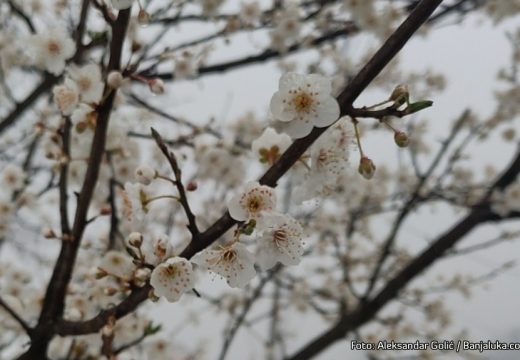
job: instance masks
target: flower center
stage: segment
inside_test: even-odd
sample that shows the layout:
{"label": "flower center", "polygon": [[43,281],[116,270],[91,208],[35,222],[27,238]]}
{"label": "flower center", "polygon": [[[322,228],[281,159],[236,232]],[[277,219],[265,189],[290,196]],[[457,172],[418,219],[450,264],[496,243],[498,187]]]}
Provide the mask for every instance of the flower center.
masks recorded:
{"label": "flower center", "polygon": [[228,263],[232,262],[236,259],[237,255],[235,251],[233,250],[225,250],[222,255],[222,257],[221,257],[223,261]]}
{"label": "flower center", "polygon": [[247,204],[247,208],[249,212],[254,213],[258,212],[258,211],[262,206],[263,203],[261,198],[257,196],[251,196],[248,200]]}
{"label": "flower center", "polygon": [[278,247],[284,246],[288,239],[288,235],[286,231],[282,229],[277,229],[279,230],[275,230],[273,234],[273,239],[275,243]]}
{"label": "flower center", "polygon": [[296,111],[300,113],[303,112],[309,113],[311,109],[313,102],[313,98],[308,93],[304,92],[301,92],[294,96],[294,97],[292,101],[293,104],[296,110]]}
{"label": "flower center", "polygon": [[51,40],[51,41],[48,42],[47,46],[50,53],[54,55],[59,55],[61,49],[60,45],[56,42]]}
{"label": "flower center", "polygon": [[171,264],[167,265],[169,266],[163,268],[163,271],[165,275],[172,277],[176,275],[177,273],[177,268],[175,265]]}
{"label": "flower center", "polygon": [[81,90],[86,91],[90,88],[92,83],[90,79],[86,77],[80,77],[82,78],[78,79],[77,83],[79,86]]}

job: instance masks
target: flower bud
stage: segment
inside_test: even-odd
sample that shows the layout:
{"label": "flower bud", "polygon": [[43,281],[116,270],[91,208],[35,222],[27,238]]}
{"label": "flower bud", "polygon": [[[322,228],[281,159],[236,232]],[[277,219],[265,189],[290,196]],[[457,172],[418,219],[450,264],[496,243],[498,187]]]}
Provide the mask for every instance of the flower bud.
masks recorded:
{"label": "flower bud", "polygon": [[141,233],[137,232],[132,232],[128,237],[128,243],[132,246],[138,248],[142,245],[143,239],[143,237]]}
{"label": "flower bud", "polygon": [[53,229],[49,228],[44,228],[42,231],[43,236],[47,239],[51,239],[56,238],[56,234]]}
{"label": "flower bud", "polygon": [[137,17],[138,23],[143,26],[145,26],[149,24],[150,20],[150,16],[148,12],[145,11],[147,10],[141,9],[140,10]]}
{"label": "flower bud", "polygon": [[165,86],[163,81],[162,80],[158,78],[154,78],[154,79],[149,80],[148,84],[152,93],[156,94],[157,95],[163,94],[165,90]]}
{"label": "flower bud", "polygon": [[106,287],[108,288],[104,288],[103,293],[104,291],[104,294],[108,296],[112,296],[116,294],[119,291],[116,288],[112,287]]}
{"label": "flower bud", "polygon": [[116,89],[120,87],[122,85],[123,81],[123,74],[122,76],[121,72],[117,71],[113,70],[115,71],[112,71],[108,74],[107,81],[108,86],[114,89]]}
{"label": "flower bud", "polygon": [[106,271],[101,268],[97,267],[95,270],[95,271],[94,275],[96,279],[101,279],[107,276],[108,275]]}
{"label": "flower bud", "polygon": [[365,179],[371,179],[375,173],[376,167],[372,160],[364,156],[360,159],[360,160],[358,171]]}
{"label": "flower bud", "polygon": [[396,131],[394,135],[394,140],[397,146],[403,148],[408,146],[409,144],[409,138],[406,133],[400,131]]}
{"label": "flower bud", "polygon": [[135,172],[135,175],[138,182],[144,185],[149,185],[155,177],[156,173],[154,169],[149,166],[145,165],[142,165],[137,168]]}
{"label": "flower bud", "polygon": [[140,268],[135,271],[134,278],[135,279],[139,281],[144,282],[150,277],[151,271],[150,269],[146,268]]}
{"label": "flower bud", "polygon": [[409,93],[408,86],[406,85],[399,85],[394,88],[394,89],[391,94],[389,100],[395,102],[395,106],[398,107],[405,103],[409,103]]}
{"label": "flower bud", "polygon": [[108,205],[103,206],[100,210],[100,215],[107,216],[107,215],[111,215],[112,212],[112,208]]}
{"label": "flower bud", "polygon": [[189,181],[186,187],[187,192],[188,191],[194,191],[198,188],[198,184],[194,181]]}

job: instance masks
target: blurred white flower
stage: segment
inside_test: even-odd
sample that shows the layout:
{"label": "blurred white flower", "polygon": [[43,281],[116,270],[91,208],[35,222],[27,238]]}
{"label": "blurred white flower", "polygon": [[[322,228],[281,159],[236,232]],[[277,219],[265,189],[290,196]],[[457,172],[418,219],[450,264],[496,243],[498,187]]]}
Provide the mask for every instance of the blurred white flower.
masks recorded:
{"label": "blurred white flower", "polygon": [[520,181],[518,180],[511,184],[501,191],[496,189],[491,196],[491,207],[494,212],[502,217],[506,216],[511,212],[516,211],[520,211]]}
{"label": "blurred white flower", "polygon": [[23,187],[26,177],[26,175],[23,169],[17,165],[13,164],[7,164],[2,171],[1,176],[2,181],[1,183],[9,189],[13,191],[19,190]]}
{"label": "blurred white flower", "polygon": [[59,75],[65,70],[65,61],[73,56],[76,50],[75,43],[69,36],[68,32],[64,29],[52,29],[38,34],[32,35],[29,40],[29,51],[32,54],[35,65],[40,68],[46,70],[50,73],[55,75]]}
{"label": "blurred white flower", "polygon": [[278,134],[275,129],[269,127],[264,130],[261,136],[252,142],[252,150],[255,156],[259,158],[260,162],[272,165],[291,144],[291,138],[286,134]]}
{"label": "blurred white flower", "polygon": [[53,89],[54,102],[62,114],[66,116],[71,115],[75,109],[78,104],[79,100],[79,90],[75,82],[67,78],[63,84],[55,86]]}
{"label": "blurred white flower", "polygon": [[68,75],[76,84],[78,88],[81,101],[87,103],[97,103],[102,99],[104,85],[102,78],[100,67],[95,64],[87,64],[87,65],[80,67],[72,65],[68,68]]}
{"label": "blurred white flower", "polygon": [[237,242],[232,245],[215,250],[206,249],[198,253],[192,258],[192,262],[202,267],[226,278],[228,284],[232,287],[244,287],[256,274],[254,267],[254,257],[243,244]]}
{"label": "blurred white flower", "polygon": [[138,182],[144,185],[149,185],[155,177],[155,170],[151,167],[147,165],[140,165],[135,171],[135,175]]}
{"label": "blurred white flower", "polygon": [[173,302],[177,301],[183,293],[192,289],[194,281],[192,265],[188,260],[178,257],[172,257],[167,260],[156,267],[151,274],[150,283],[154,290],[155,295],[160,296],[164,296],[168,301]]}
{"label": "blurred white flower", "polygon": [[251,219],[257,219],[262,216],[262,212],[268,212],[273,211],[276,205],[276,199],[274,191],[271,187],[259,184],[258,182],[249,182],[241,193],[232,197],[228,203],[228,209],[232,218],[239,221],[245,221]]}
{"label": "blurred white flower", "polygon": [[283,131],[287,133],[293,138],[302,138],[309,134],[314,126],[319,127],[323,127],[328,126],[338,119],[340,112],[339,105],[336,100],[331,94],[331,81],[324,77],[316,74],[304,75],[293,73],[286,73],[281,78],[279,82],[279,89],[273,96],[271,100],[270,107],[274,119],[283,122]]}
{"label": "blurred white flower", "polygon": [[124,253],[115,250],[111,250],[104,254],[99,267],[107,273],[111,275],[125,279],[131,279],[135,270],[135,266],[132,261],[130,257]]}

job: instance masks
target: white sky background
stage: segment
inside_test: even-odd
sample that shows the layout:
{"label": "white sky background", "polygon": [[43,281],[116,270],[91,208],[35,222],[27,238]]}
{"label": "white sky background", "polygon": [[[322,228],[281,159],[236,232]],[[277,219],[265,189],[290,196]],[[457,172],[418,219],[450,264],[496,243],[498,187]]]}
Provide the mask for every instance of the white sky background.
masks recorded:
{"label": "white sky background", "polygon": [[[507,30],[513,31],[518,25],[518,17],[495,28],[479,15],[472,15],[462,25],[446,26],[434,30],[426,38],[414,37],[401,52],[403,69],[422,71],[431,67],[447,76],[449,86],[444,93],[431,96],[435,106],[419,114],[419,119],[428,118],[431,132],[426,137],[433,143],[448,133],[450,122],[468,106],[484,117],[494,110],[493,90],[501,87],[496,80],[496,71],[510,62],[510,48],[503,33]],[[245,67],[229,73],[209,75],[194,83],[176,83],[168,87],[168,111],[178,115],[184,114],[203,123],[213,114],[219,121],[231,122],[251,109],[259,116],[265,116],[270,99],[277,87],[280,73],[272,61],[268,63]],[[474,288],[473,295],[469,300],[456,293],[446,294],[446,302],[453,315],[453,331],[467,329],[471,340],[520,340],[520,329],[518,313],[520,269],[515,268],[490,282],[487,288]],[[519,260],[520,243],[507,243],[482,252],[437,262],[419,281],[435,278],[434,274],[461,272],[477,275],[489,272],[509,260]],[[456,219],[445,207],[437,207],[433,224],[429,211],[419,214],[405,224],[399,238],[399,244],[405,243],[418,250],[424,248],[440,228],[447,230]],[[221,346],[221,319],[201,315],[199,327],[194,331],[175,331],[175,342],[189,346],[205,339],[219,339],[209,344],[209,359],[216,359]],[[498,135],[487,147],[471,148],[479,155],[471,161],[481,171],[484,164],[496,164],[497,168],[505,166],[512,157],[514,147],[504,145]],[[391,137],[369,132],[364,137],[364,148],[377,164],[387,163],[397,165],[397,153]],[[151,314],[168,329],[180,329],[179,323],[183,318],[183,305],[193,302],[193,296],[186,296],[177,304],[162,303],[158,306],[150,306]],[[284,321],[297,327],[301,332],[290,345],[289,353],[303,345],[306,339],[312,339],[325,328],[319,318],[305,315],[305,318],[285,317]],[[263,359],[256,354],[260,344],[243,331],[235,339],[227,359]],[[340,341],[321,354],[317,359],[364,359],[361,353],[351,353],[347,341]],[[262,37],[244,38],[231,45],[223,56],[221,52],[214,57],[215,61],[234,58],[244,53],[244,47],[251,49],[249,42],[263,42]],[[371,46],[366,40],[360,39],[350,42],[349,51],[356,57],[363,55]],[[227,284],[217,278],[213,282],[209,281],[197,286],[199,290],[209,293],[222,288],[228,291]],[[492,232],[485,229],[472,233],[461,245],[484,241]],[[367,105],[382,98],[369,92],[358,99],[357,105]],[[518,359],[517,353],[492,354],[493,359]],[[164,97],[156,97],[150,101],[164,106]],[[352,163],[357,164],[357,153],[352,153]],[[2,251],[3,261],[10,253]],[[520,131],[518,121],[513,125]],[[483,358],[488,358],[491,354],[485,353]]]}

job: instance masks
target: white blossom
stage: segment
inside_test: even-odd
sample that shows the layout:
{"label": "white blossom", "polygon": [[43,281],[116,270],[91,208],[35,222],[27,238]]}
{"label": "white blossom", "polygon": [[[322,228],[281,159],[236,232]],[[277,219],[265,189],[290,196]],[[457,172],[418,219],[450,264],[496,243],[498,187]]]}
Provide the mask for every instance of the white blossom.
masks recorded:
{"label": "white blossom", "polygon": [[146,262],[154,265],[158,264],[173,255],[173,248],[169,236],[165,234],[161,234],[153,237],[150,241],[145,241],[142,247],[142,251],[145,257]]}
{"label": "white blossom", "polygon": [[261,136],[252,142],[252,150],[254,155],[259,158],[260,162],[272,165],[291,144],[291,138],[286,134],[278,134],[275,129],[269,127],[264,130]]}
{"label": "white blossom", "polygon": [[198,72],[198,66],[194,56],[191,52],[186,51],[180,56],[175,58],[174,63],[174,75],[176,79],[182,79],[194,77]]}
{"label": "white blossom", "polygon": [[502,217],[506,216],[511,212],[516,211],[520,211],[520,181],[517,180],[502,190],[495,190],[491,197],[491,207],[494,212]]}
{"label": "white blossom", "polygon": [[302,75],[294,73],[286,73],[281,78],[279,82],[279,89],[273,96],[271,100],[270,107],[273,117],[277,120],[283,122],[283,130],[289,134],[292,138],[301,138],[309,134],[314,126],[319,127],[329,126],[339,118],[339,106],[335,98],[331,96],[332,89],[330,80],[322,76],[316,74],[306,75]]}
{"label": "white blossom", "polygon": [[259,184],[258,182],[249,182],[241,193],[232,197],[228,203],[228,209],[232,218],[239,221],[245,221],[251,219],[256,219],[262,216],[262,212],[268,212],[273,211],[276,205],[276,199],[274,191],[271,187]]}
{"label": "white blossom", "polygon": [[78,104],[79,100],[79,90],[75,82],[67,78],[63,84],[55,86],[53,89],[54,101],[56,105],[62,114],[67,116],[72,114]]}
{"label": "white blossom", "polygon": [[236,242],[234,244],[216,250],[206,249],[198,253],[192,258],[192,262],[202,267],[226,278],[228,284],[232,287],[244,287],[256,274],[254,267],[254,257],[243,244]]}
{"label": "white blossom", "polygon": [[256,260],[259,266],[264,270],[270,269],[279,262],[285,265],[294,265],[298,264],[303,253],[302,238],[303,231],[299,223],[287,215],[271,213],[266,215],[260,219],[257,225],[257,229],[261,234],[257,241],[257,251]]}
{"label": "white blossom", "polygon": [[256,0],[252,2],[242,3],[240,8],[239,17],[242,22],[248,25],[254,24],[258,22],[261,16],[262,12],[259,4]]}
{"label": "white blossom", "polygon": [[138,182],[144,185],[149,185],[155,177],[155,170],[151,167],[147,165],[141,165],[136,169],[135,174],[136,178]]}
{"label": "white blossom", "polygon": [[177,301],[183,293],[192,289],[194,281],[193,271],[191,263],[186,259],[179,257],[172,257],[167,260],[156,267],[151,274],[150,283],[154,290],[155,295],[160,296],[164,296],[168,301],[173,302]]}
{"label": "white blossom", "polygon": [[68,73],[69,77],[77,84],[81,101],[87,103],[97,103],[102,99],[104,85],[99,65],[93,64],[87,64],[87,65],[80,67],[73,65],[69,66]]}
{"label": "white blossom", "polygon": [[130,257],[124,253],[115,250],[111,250],[106,253],[103,257],[99,266],[103,270],[107,273],[121,278],[128,279],[132,278],[135,267]]}
{"label": "white blossom", "polygon": [[1,183],[9,189],[13,191],[20,190],[24,186],[25,178],[26,180],[26,175],[23,169],[17,165],[13,164],[6,165],[1,174],[1,179],[2,179]]}
{"label": "white blossom", "polygon": [[123,214],[127,220],[131,222],[136,221],[142,221],[148,211],[148,204],[149,196],[147,193],[145,186],[139,183],[133,183],[127,182],[124,186],[124,191],[122,192],[123,200]]}
{"label": "white blossom", "polygon": [[30,50],[32,53],[35,65],[40,68],[46,70],[52,74],[59,75],[65,70],[65,61],[73,56],[76,50],[74,41],[69,37],[68,32],[64,29],[53,29],[33,35],[29,38]]}

